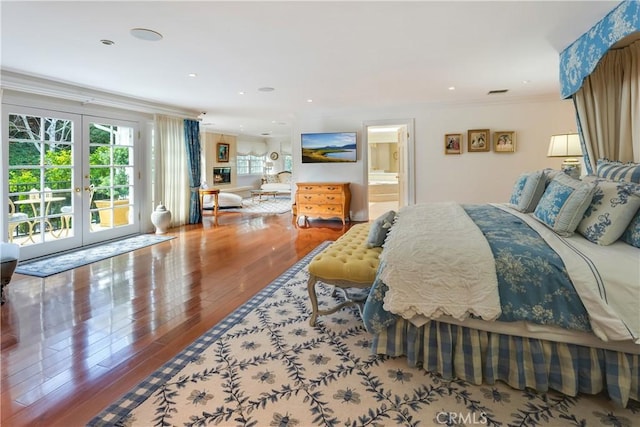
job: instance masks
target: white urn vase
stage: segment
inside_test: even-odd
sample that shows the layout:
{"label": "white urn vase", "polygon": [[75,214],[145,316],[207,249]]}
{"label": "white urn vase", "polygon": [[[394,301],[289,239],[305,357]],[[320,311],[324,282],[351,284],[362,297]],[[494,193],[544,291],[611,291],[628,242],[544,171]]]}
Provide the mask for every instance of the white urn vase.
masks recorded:
{"label": "white urn vase", "polygon": [[151,221],[156,228],[156,234],[162,234],[166,233],[171,221],[171,213],[161,202],[152,213],[151,216]]}

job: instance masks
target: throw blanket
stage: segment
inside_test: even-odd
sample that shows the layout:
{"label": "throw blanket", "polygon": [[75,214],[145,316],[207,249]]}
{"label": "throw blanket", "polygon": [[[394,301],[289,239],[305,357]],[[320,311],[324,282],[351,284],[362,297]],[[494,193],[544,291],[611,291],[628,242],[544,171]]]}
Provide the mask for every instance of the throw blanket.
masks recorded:
{"label": "throw blanket", "polygon": [[[472,314],[485,320],[495,320],[501,313],[494,259],[490,247],[482,233],[460,205],[451,202],[416,205],[401,209],[385,243],[380,262],[386,267],[381,271],[381,279],[388,288],[384,300],[384,309],[408,319],[419,326],[428,320],[445,314],[461,320]],[[446,250],[443,250],[442,242],[446,242]]]}
{"label": "throw blanket", "polygon": [[[491,262],[495,264],[502,313],[497,320],[506,322],[525,321],[541,325],[552,325],[572,330],[591,331],[589,316],[574,287],[561,257],[549,246],[536,230],[547,229],[543,225],[534,220],[529,224],[526,216],[512,210],[489,205],[463,205],[467,214],[482,232],[480,238],[487,241],[493,252],[493,258]],[[368,330],[373,333],[384,330],[395,322],[395,315],[384,309],[383,306],[388,287],[382,278],[388,267],[385,262],[381,261],[376,279],[372,287],[363,311],[363,319]],[[402,223],[414,237],[411,245],[418,246],[422,244],[417,230],[425,227],[420,223],[409,224],[397,221],[390,232],[389,239]],[[444,240],[440,241],[440,252],[448,253],[449,243],[448,236],[443,236]],[[466,257],[451,263],[451,269],[457,267]],[[386,252],[390,251],[386,242],[382,254],[384,259],[388,258]],[[401,210],[399,216],[406,212]],[[424,264],[429,261],[423,258]],[[535,231],[532,227],[538,225]]]}

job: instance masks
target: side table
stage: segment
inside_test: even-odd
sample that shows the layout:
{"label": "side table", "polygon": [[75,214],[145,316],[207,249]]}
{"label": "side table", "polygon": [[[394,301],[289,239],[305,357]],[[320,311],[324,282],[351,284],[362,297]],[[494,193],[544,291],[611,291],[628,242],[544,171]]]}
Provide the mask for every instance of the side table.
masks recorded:
{"label": "side table", "polygon": [[203,216],[204,210],[204,205],[203,203],[205,195],[212,195],[214,198],[214,206],[213,213],[215,218],[215,222],[217,225],[218,215],[218,209],[219,201],[218,199],[220,191],[219,189],[215,189],[209,188],[203,189],[199,189],[200,203],[201,216]]}

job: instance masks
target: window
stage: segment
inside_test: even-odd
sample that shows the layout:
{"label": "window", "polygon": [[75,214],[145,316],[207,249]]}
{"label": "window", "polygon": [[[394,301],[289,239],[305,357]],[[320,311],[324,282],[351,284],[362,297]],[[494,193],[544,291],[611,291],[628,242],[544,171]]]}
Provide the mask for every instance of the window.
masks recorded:
{"label": "window", "polygon": [[266,155],[254,156],[256,155],[236,155],[237,169],[237,175],[248,175],[253,174],[262,175],[264,171],[265,163],[266,159]]}

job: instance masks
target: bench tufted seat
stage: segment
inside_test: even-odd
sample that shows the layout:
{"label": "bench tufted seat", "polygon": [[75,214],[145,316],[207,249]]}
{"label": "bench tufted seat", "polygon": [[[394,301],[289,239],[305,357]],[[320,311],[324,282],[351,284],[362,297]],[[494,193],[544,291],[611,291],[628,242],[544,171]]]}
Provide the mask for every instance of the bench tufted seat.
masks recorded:
{"label": "bench tufted seat", "polygon": [[[354,225],[341,237],[313,258],[308,267],[309,273],[308,290],[312,306],[312,314],[309,323],[314,326],[318,315],[324,315],[333,313],[346,306],[360,304],[362,301],[349,300],[346,294],[346,288],[366,288],[371,286],[375,279],[379,262],[379,256],[382,250],[380,247],[368,248],[366,244],[369,231],[370,223]],[[315,285],[317,281],[332,285],[344,292],[347,300],[336,307],[326,310],[319,310]]]}

